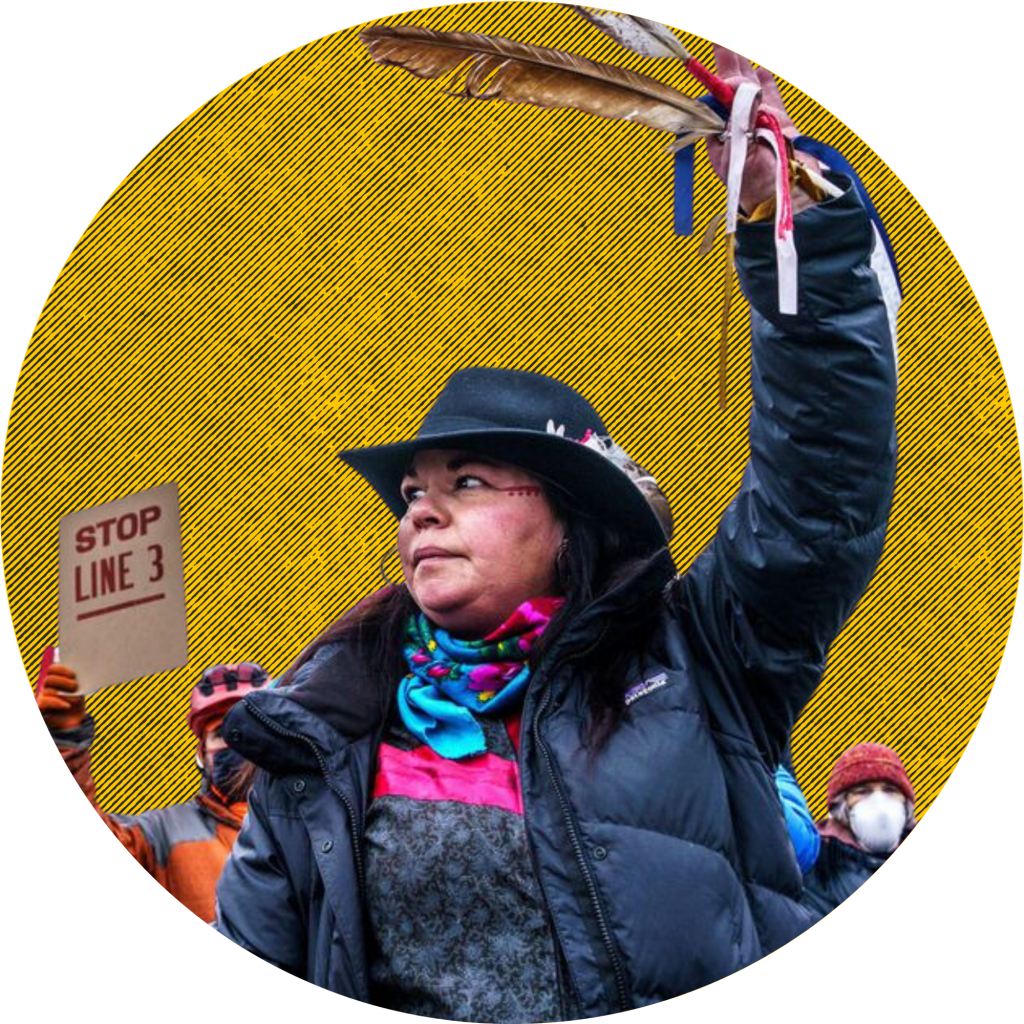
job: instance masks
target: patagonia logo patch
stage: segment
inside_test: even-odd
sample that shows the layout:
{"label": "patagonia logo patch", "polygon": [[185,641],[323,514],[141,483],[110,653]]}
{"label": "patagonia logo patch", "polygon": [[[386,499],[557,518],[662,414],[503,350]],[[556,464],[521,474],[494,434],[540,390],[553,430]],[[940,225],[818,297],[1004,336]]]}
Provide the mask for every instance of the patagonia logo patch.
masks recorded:
{"label": "patagonia logo patch", "polygon": [[640,699],[662,688],[668,684],[668,679],[666,673],[660,673],[635,685],[628,690],[625,695],[625,703],[627,707]]}

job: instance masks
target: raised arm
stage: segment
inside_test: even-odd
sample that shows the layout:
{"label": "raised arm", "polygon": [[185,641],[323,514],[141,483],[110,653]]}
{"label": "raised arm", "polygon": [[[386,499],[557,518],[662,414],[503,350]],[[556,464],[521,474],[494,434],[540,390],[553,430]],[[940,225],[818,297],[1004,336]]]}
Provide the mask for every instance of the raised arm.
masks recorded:
{"label": "raised arm", "polygon": [[[742,715],[768,762],[775,765],[794,721],[823,675],[828,648],[867,588],[882,550],[894,479],[896,451],[894,342],[878,279],[871,268],[874,229],[854,189],[844,178],[831,178],[843,194],[815,204],[805,197],[795,218],[795,240],[799,260],[797,313],[780,314],[774,226],[770,221],[742,224],[737,233],[737,270],[751,309],[752,412],[750,423],[750,455],[740,489],[722,517],[715,537],[680,583],[680,597],[694,650],[704,663],[702,681],[713,716],[726,728],[736,714]],[[744,189],[742,204],[748,209],[768,197]],[[712,159],[724,166],[721,150]]]}
{"label": "raised arm", "polygon": [[138,863],[159,880],[159,870],[153,846],[143,831],[131,818],[122,816],[118,819],[102,810],[96,800],[95,786],[91,772],[91,747],[95,737],[95,723],[93,717],[86,713],[85,700],[77,691],[77,677],[75,671],[67,666],[55,663],[48,668],[40,701],[43,716],[54,742],[83,793],[109,828]]}

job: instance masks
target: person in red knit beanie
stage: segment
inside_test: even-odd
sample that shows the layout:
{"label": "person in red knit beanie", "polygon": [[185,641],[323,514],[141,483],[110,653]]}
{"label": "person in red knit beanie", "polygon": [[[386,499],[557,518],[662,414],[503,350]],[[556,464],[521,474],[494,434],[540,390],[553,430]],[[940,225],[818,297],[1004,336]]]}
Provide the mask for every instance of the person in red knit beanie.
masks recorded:
{"label": "person in red knit beanie", "polygon": [[895,750],[878,743],[861,743],[844,750],[833,766],[827,786],[828,816],[818,823],[822,844],[818,860],[805,879],[805,902],[826,914],[861,886],[895,850],[915,826],[914,810],[915,792],[905,767]]}

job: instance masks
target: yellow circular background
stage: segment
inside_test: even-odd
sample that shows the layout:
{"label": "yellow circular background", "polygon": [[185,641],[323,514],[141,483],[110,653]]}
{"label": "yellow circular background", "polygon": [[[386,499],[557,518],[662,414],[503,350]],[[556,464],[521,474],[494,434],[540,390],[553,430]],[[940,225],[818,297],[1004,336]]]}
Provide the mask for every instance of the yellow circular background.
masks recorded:
{"label": "yellow circular background", "polygon": [[[90,698],[100,726],[92,763],[103,808],[128,813],[189,797],[197,782],[185,720],[189,689],[205,665],[254,658],[276,675],[324,624],[378,583],[378,559],[391,546],[394,524],[365,485],[332,457],[341,446],[408,437],[450,371],[479,363],[541,370],[580,388],[600,410],[617,440],[664,482],[680,525],[672,551],[683,568],[707,541],[740,476],[745,454],[747,333],[746,309],[734,309],[729,410],[720,414],[715,393],[720,254],[707,261],[671,230],[672,162],[658,133],[573,112],[451,100],[431,85],[370,61],[353,28],[319,39],[263,67],[212,99],[148,154],[97,214],[57,280],[32,339],[16,392],[3,464],[3,562],[15,629],[26,670],[33,677],[40,649],[57,637],[56,523],[63,514],[174,479],[181,488],[191,661],[185,669]],[[803,132],[840,147],[862,175],[892,235],[906,295],[900,317],[899,476],[885,555],[869,592],[834,647],[827,676],[793,736],[796,767],[814,813],[824,812],[824,785],[833,760],[848,744],[868,739],[889,743],[903,755],[925,811],[952,770],[983,708],[1005,645],[1017,582],[1021,535],[1020,463],[1009,396],[994,345],[969,286],[931,221],[878,157],[829,113],[782,80],[787,107]],[[380,21],[492,34],[571,51],[652,74],[695,96],[699,91],[680,68],[630,55],[557,4],[473,4],[398,15]],[[724,192],[699,158],[695,208],[697,231],[724,203]],[[684,33],[690,51],[710,63],[710,43]],[[66,399],[55,415],[55,383]]]}

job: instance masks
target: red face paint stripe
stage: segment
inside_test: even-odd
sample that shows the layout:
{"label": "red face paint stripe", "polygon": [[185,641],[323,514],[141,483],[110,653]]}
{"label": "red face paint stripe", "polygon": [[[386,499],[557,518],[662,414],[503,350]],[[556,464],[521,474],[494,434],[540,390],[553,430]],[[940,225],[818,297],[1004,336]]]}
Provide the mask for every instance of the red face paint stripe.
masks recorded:
{"label": "red face paint stripe", "polygon": [[538,496],[542,493],[540,486],[523,485],[518,486],[506,487],[499,487],[495,489],[513,496]]}

